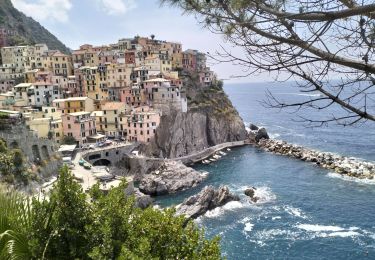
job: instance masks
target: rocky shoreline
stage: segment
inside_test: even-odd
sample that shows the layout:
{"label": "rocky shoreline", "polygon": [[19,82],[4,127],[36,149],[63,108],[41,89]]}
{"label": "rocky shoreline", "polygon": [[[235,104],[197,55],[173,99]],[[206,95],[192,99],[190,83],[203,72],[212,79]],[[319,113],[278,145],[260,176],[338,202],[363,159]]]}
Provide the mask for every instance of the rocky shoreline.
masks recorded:
{"label": "rocky shoreline", "polygon": [[186,166],[180,162],[175,161],[171,160],[167,160],[155,170],[148,174],[144,175],[140,182],[139,188],[142,193],[153,196],[164,195],[188,189],[193,187],[197,185],[203,181],[207,176],[207,174],[197,171],[192,168]]}
{"label": "rocky shoreline", "polygon": [[332,170],[339,174],[345,175],[362,179],[374,179],[375,175],[375,164],[370,162],[366,162],[356,158],[341,156],[333,153],[327,152],[323,152],[307,148],[297,145],[288,143],[284,141],[272,139],[260,139],[256,144],[256,146],[266,151],[271,152],[275,154],[283,155],[295,158],[304,161],[314,163],[319,166],[328,169]]}

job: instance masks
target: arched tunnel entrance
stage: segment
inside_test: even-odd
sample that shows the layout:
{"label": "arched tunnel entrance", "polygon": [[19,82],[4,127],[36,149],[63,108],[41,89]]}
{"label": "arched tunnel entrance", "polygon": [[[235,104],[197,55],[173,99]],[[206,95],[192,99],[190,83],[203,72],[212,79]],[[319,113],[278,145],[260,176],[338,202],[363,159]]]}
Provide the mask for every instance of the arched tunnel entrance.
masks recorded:
{"label": "arched tunnel entrance", "polygon": [[109,160],[105,159],[101,159],[96,161],[92,164],[95,166],[110,166],[111,164],[111,162]]}

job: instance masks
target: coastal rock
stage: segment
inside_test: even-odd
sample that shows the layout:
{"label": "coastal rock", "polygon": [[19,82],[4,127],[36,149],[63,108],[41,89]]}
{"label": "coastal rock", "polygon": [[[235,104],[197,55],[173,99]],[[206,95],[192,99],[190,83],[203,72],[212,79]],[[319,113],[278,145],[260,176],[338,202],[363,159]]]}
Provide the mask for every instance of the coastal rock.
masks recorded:
{"label": "coastal rock", "polygon": [[230,193],[228,186],[220,186],[217,190],[212,186],[206,186],[202,191],[195,195],[188,198],[181,204],[177,208],[176,215],[185,215],[189,219],[196,218],[204,214],[208,211],[218,207],[222,206],[231,201],[238,201],[240,200],[238,196]]}
{"label": "coastal rock", "polygon": [[172,193],[190,188],[195,186],[201,182],[206,178],[207,174],[202,173],[195,170],[182,164],[181,162],[171,161],[167,160],[158,169],[149,174],[144,175],[140,183],[139,187],[140,191],[146,194],[154,196],[167,194]]}
{"label": "coastal rock", "polygon": [[136,207],[138,207],[142,209],[144,209],[148,207],[153,205],[154,199],[150,196],[143,193],[138,190],[140,189],[136,189],[135,194],[135,199]]}
{"label": "coastal rock", "polygon": [[[263,127],[260,128],[255,125],[251,124],[250,125],[250,130],[248,133],[248,138],[251,142],[256,143],[263,139],[270,139],[269,134],[268,136],[267,130]],[[271,150],[271,149],[275,147],[266,147]]]}
{"label": "coastal rock", "polygon": [[249,197],[252,202],[256,203],[259,199],[259,197],[255,196],[256,188],[254,187],[250,187],[252,188],[247,188],[244,192],[245,195]]}
{"label": "coastal rock", "polygon": [[251,123],[249,126],[250,130],[255,131],[259,130],[259,127]]}
{"label": "coastal rock", "polygon": [[256,137],[255,135],[255,139],[257,142],[262,139],[269,139],[269,136],[265,128],[260,128],[257,132]]}

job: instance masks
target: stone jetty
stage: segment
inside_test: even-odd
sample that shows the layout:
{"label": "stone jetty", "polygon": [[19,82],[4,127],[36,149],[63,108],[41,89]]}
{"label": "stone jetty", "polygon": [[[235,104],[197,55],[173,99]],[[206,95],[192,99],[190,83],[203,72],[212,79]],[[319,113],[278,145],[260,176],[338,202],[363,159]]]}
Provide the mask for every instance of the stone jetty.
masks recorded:
{"label": "stone jetty", "polygon": [[277,154],[284,155],[298,159],[308,162],[314,163],[324,168],[329,169],[343,175],[347,175],[353,177],[364,179],[374,179],[375,173],[375,164],[371,162],[367,162],[356,158],[341,156],[333,153],[327,152],[322,152],[315,150],[303,147],[298,145],[290,144],[284,141],[272,139],[260,139],[256,145],[263,150]]}

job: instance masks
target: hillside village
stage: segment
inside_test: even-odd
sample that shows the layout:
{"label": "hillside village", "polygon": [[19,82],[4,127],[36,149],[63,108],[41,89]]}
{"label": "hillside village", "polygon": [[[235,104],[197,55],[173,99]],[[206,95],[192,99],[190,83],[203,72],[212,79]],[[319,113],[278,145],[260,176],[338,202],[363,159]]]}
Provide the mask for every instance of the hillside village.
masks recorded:
{"label": "hillside village", "polygon": [[[83,45],[68,56],[57,50],[49,50],[46,44],[39,44],[24,46],[1,46],[0,71],[0,112],[2,116],[22,118],[26,125],[40,137],[52,140],[59,144],[72,142],[82,147],[101,144],[108,138],[130,142],[150,142],[154,135],[163,115],[169,115],[174,111],[187,112],[187,99],[181,73],[192,73],[197,76],[202,87],[212,85],[216,80],[216,76],[206,64],[206,55],[195,50],[183,50],[180,43],[155,40],[154,35],[149,38],[136,36],[130,39],[120,39],[117,43],[101,46]],[[4,32],[0,44],[7,45],[4,39]]]}

